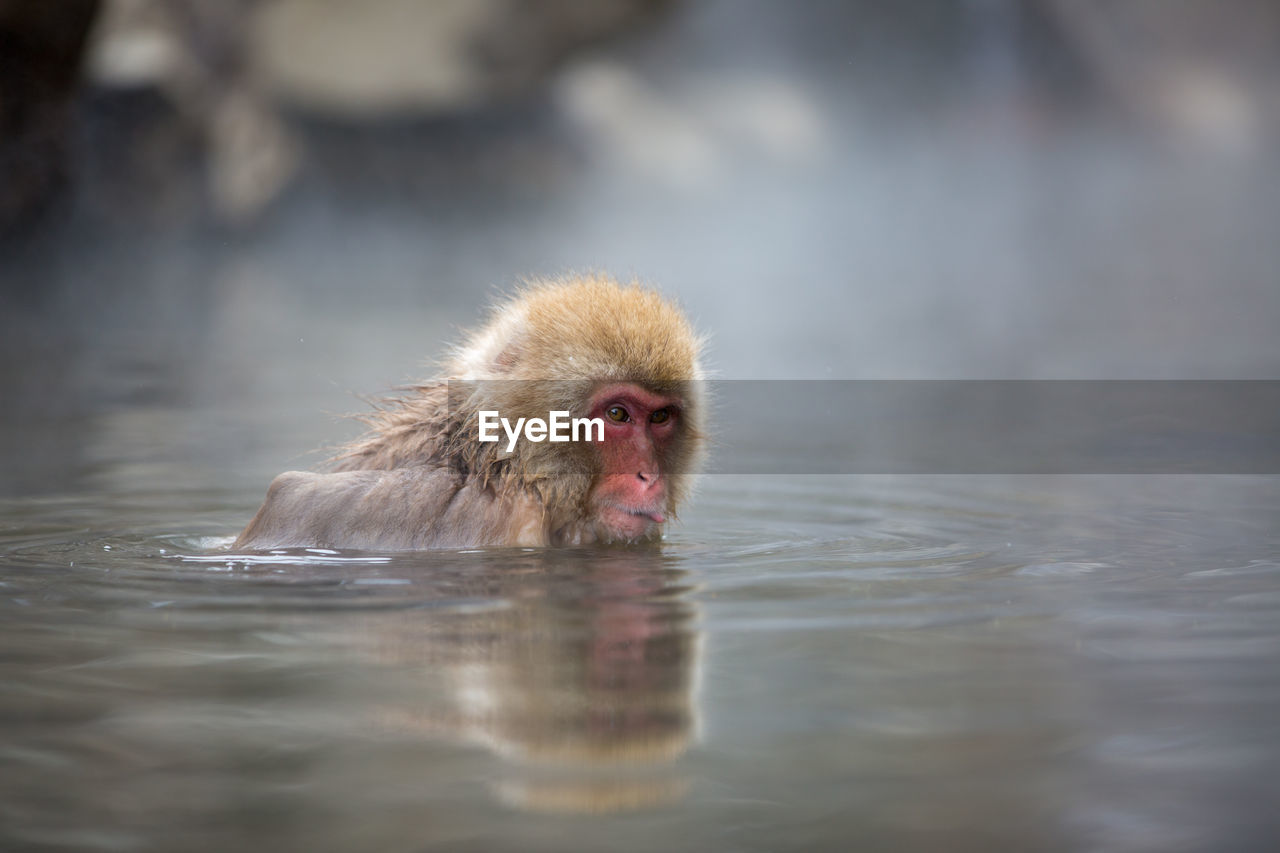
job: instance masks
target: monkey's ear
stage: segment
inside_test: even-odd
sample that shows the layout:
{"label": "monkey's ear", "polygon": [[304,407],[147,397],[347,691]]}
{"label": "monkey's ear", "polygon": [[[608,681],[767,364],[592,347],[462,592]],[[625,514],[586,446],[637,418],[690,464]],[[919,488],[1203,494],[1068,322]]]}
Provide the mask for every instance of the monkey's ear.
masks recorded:
{"label": "monkey's ear", "polygon": [[478,380],[503,377],[512,374],[522,362],[528,349],[527,336],[521,328],[523,313],[516,316],[502,316],[475,335],[456,351],[455,372],[459,378]]}
{"label": "monkey's ear", "polygon": [[492,355],[491,365],[494,372],[503,374],[512,372],[521,359],[523,348],[520,341],[511,340]]}

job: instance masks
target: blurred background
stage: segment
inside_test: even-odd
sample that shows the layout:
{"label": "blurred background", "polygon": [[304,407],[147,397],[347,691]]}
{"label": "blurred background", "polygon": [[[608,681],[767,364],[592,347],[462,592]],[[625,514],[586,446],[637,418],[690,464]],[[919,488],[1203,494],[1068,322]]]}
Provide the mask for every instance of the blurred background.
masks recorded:
{"label": "blurred background", "polygon": [[681,302],[711,337],[710,362],[721,378],[1274,378],[1280,371],[1275,331],[1280,314],[1280,6],[1268,0],[843,0],[435,0],[0,0],[0,441],[5,447],[0,493],[22,496],[93,486],[130,489],[168,456],[196,465],[206,484],[258,490],[272,471],[314,462],[294,455],[355,431],[330,417],[364,407],[358,398],[420,376],[493,297],[526,277],[594,268],[651,282]]}

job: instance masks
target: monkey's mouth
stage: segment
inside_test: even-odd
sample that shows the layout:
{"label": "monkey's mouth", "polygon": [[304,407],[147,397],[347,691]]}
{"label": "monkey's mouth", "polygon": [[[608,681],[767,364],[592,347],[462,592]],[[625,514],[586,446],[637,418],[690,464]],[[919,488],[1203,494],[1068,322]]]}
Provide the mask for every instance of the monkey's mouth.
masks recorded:
{"label": "monkey's mouth", "polygon": [[612,532],[630,538],[638,537],[650,532],[654,526],[665,523],[666,515],[658,510],[647,508],[633,508],[613,504],[609,504],[600,508],[599,517]]}

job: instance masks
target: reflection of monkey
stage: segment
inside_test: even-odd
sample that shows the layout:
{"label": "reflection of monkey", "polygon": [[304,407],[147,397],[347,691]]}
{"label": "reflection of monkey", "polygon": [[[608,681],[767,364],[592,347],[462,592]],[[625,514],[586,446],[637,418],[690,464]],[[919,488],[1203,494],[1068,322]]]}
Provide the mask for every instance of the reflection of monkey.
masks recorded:
{"label": "reflection of monkey", "polygon": [[[688,491],[688,476],[701,452],[700,343],[681,313],[653,292],[600,277],[581,277],[534,285],[496,311],[488,324],[459,349],[447,367],[447,379],[417,387],[366,418],[372,432],[346,449],[334,474],[284,473],[273,482],[264,505],[236,542],[235,548],[315,547],[398,549],[631,542],[655,539]],[[493,412],[510,423],[548,418],[553,411],[601,421],[602,441],[548,441],[480,442],[479,412]]]}
{"label": "reflection of monkey", "polygon": [[538,553],[515,554],[502,573],[462,581],[510,603],[508,608],[438,611],[425,621],[419,611],[398,617],[390,627],[383,618],[371,634],[380,664],[393,662],[447,690],[448,699],[441,705],[382,707],[378,718],[394,731],[417,730],[482,744],[508,760],[496,789],[505,801],[526,809],[565,811],[607,811],[641,807],[677,798],[686,786],[673,763],[684,753],[697,727],[693,695],[697,650],[692,606],[682,598],[670,560],[655,552],[626,551],[584,554],[580,564],[573,554],[558,554],[556,567],[543,571],[520,571],[546,564]]}

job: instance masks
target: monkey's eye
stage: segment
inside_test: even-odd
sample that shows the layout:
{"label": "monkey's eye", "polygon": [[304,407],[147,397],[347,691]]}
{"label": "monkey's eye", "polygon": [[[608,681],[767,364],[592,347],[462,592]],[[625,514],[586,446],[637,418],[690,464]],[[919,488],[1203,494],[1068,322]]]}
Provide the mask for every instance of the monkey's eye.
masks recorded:
{"label": "monkey's eye", "polygon": [[622,423],[630,420],[628,412],[621,406],[615,405],[606,410],[606,416],[612,421]]}
{"label": "monkey's eye", "polygon": [[662,408],[652,412],[649,419],[652,424],[661,424],[667,422],[670,418],[670,410],[666,408]]}

